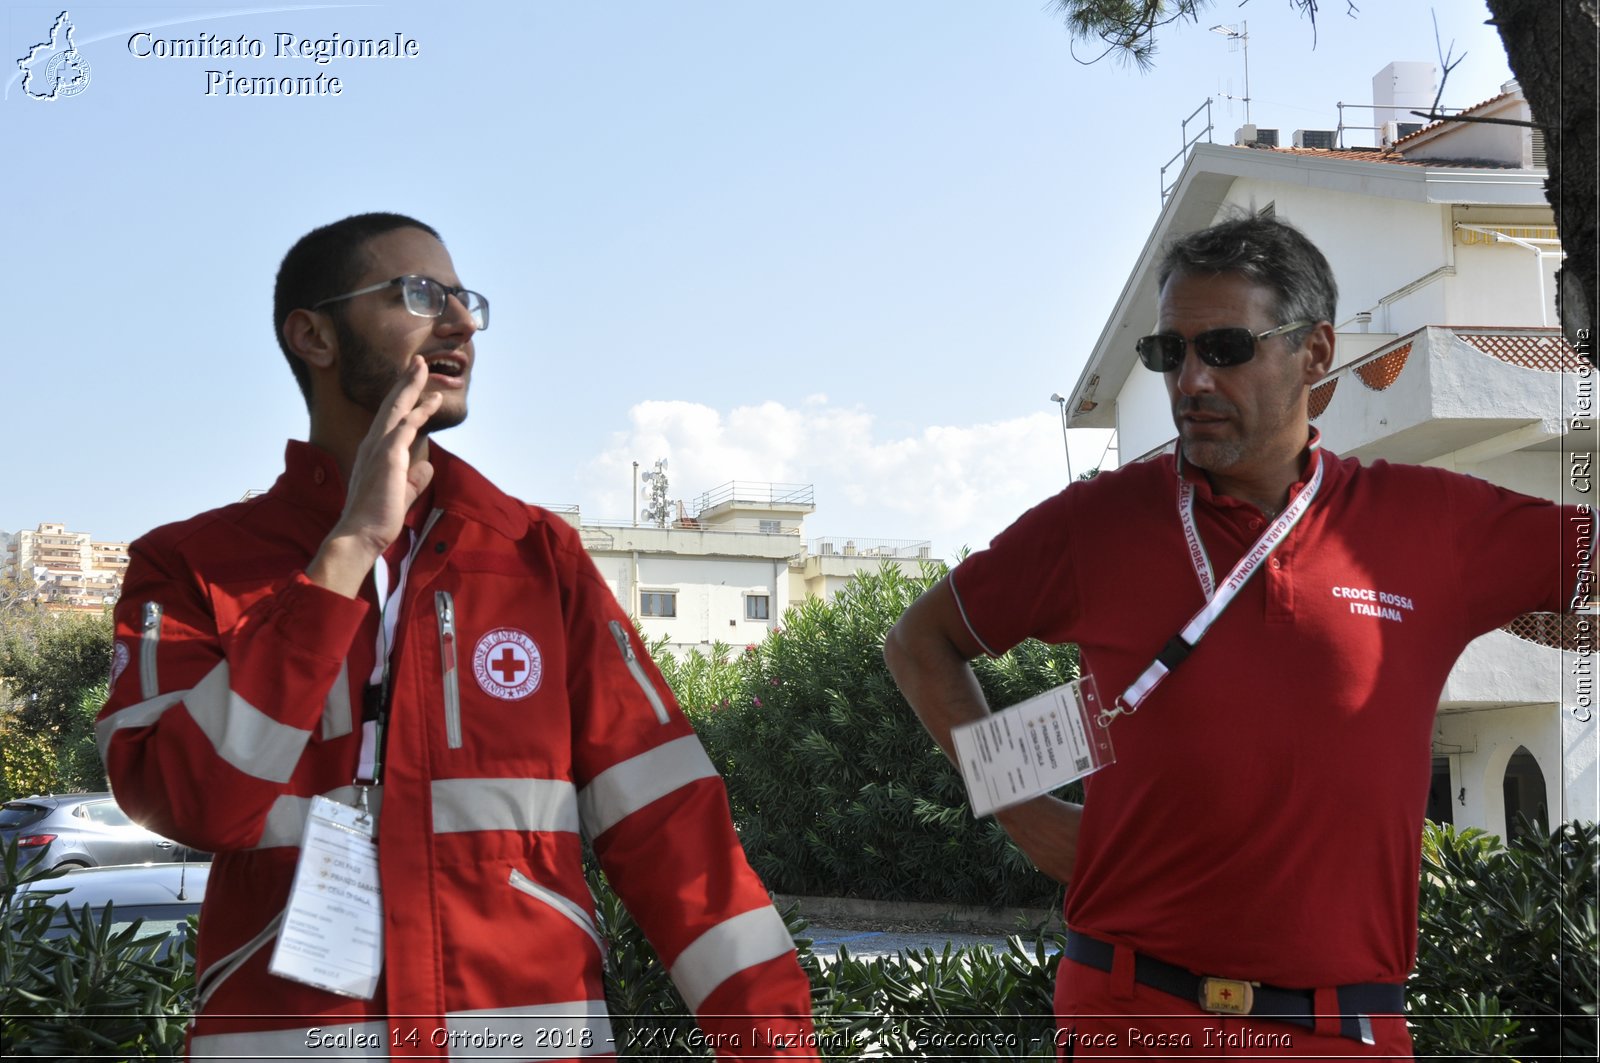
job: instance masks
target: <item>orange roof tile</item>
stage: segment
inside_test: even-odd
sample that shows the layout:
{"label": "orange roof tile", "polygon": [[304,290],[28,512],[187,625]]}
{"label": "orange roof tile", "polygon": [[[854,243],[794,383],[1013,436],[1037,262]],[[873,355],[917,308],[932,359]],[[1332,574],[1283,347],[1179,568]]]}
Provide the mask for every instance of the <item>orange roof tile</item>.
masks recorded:
{"label": "orange roof tile", "polygon": [[1408,158],[1390,149],[1367,147],[1358,147],[1338,149],[1304,148],[1289,146],[1269,148],[1246,145],[1232,145],[1242,150],[1268,151],[1311,158],[1331,159],[1435,168],[1502,169],[1518,169],[1515,165],[1475,160],[1434,159],[1418,157]]}

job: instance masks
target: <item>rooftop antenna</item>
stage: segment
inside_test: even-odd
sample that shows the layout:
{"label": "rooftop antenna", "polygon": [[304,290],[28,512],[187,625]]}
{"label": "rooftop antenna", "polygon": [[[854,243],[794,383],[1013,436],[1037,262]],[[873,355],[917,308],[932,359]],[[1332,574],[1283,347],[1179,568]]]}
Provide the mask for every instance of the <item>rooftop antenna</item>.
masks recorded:
{"label": "rooftop antenna", "polygon": [[1250,126],[1250,98],[1248,64],[1248,41],[1247,22],[1242,22],[1237,26],[1221,24],[1211,27],[1209,31],[1225,36],[1237,47],[1242,45],[1244,65],[1244,92],[1245,124]]}

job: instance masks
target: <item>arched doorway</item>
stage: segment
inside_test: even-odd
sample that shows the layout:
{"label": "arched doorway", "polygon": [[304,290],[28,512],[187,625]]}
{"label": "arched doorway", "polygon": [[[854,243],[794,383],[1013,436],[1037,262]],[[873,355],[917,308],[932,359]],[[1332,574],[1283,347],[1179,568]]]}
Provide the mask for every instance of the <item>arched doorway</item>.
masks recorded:
{"label": "arched doorway", "polygon": [[1527,821],[1532,821],[1540,834],[1548,834],[1550,828],[1544,775],[1535,758],[1525,747],[1519,746],[1508,761],[1503,782],[1507,837],[1508,844],[1527,834]]}

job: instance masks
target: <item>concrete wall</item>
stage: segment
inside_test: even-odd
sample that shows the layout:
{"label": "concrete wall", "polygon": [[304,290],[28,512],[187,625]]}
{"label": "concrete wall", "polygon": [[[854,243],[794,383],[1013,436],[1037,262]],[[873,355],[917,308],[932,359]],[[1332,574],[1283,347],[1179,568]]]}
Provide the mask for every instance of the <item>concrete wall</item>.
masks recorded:
{"label": "concrete wall", "polygon": [[1561,260],[1555,255],[1537,255],[1528,248],[1508,243],[1464,244],[1455,247],[1456,274],[1445,287],[1447,295],[1444,317],[1428,323],[1452,322],[1465,326],[1555,326],[1558,322],[1555,304],[1555,273]]}
{"label": "concrete wall", "polygon": [[[792,600],[788,560],[751,558],[658,556],[641,554],[638,558],[638,589],[644,592],[670,592],[676,594],[676,617],[638,617],[648,640],[666,636],[674,652],[721,641],[738,646],[762,640]],[[627,612],[637,612],[632,573],[635,561],[631,555],[608,554],[593,557],[605,581]],[[746,620],[745,596],[753,594],[768,596],[768,620]]]}
{"label": "concrete wall", "polygon": [[[1299,227],[1322,251],[1332,265],[1340,290],[1336,320],[1342,321],[1361,310],[1377,308],[1380,300],[1449,264],[1450,235],[1447,206],[1353,194],[1244,177],[1234,182],[1226,199],[1229,205],[1257,210],[1272,202],[1276,216]],[[1431,283],[1374,315],[1373,330],[1404,333],[1423,325],[1445,322],[1443,296],[1436,283]]]}
{"label": "concrete wall", "polygon": [[[1116,413],[1120,461],[1127,462],[1174,438],[1175,432],[1170,403],[1162,375],[1151,371],[1138,364],[1134,368],[1117,400]],[[1155,329],[1156,311],[1152,305],[1147,334]]]}
{"label": "concrete wall", "polygon": [[1507,766],[1518,747],[1526,748],[1538,764],[1545,780],[1545,798],[1553,821],[1560,822],[1576,818],[1592,820],[1597,817],[1592,723],[1585,727],[1555,704],[1505,706],[1491,710],[1442,712],[1435,723],[1434,752],[1450,756],[1452,807],[1456,824],[1478,826],[1505,838],[1507,829],[1503,785]]}

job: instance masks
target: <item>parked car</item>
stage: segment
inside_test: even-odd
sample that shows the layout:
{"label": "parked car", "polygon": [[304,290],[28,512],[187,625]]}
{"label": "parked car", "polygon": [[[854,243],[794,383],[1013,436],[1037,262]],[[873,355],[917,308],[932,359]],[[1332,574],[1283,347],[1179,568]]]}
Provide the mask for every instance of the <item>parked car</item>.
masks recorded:
{"label": "parked car", "polygon": [[126,865],[73,869],[64,874],[25,882],[19,892],[48,893],[47,903],[58,910],[46,937],[56,938],[71,932],[65,909],[79,913],[87,906],[100,916],[111,906],[111,929],[114,934],[138,920],[143,920],[138,936],[166,935],[162,954],[186,932],[186,922],[191,915],[198,915],[206,890],[211,866],[209,862]]}
{"label": "parked car", "polygon": [[21,862],[39,862],[46,868],[69,866],[83,867],[206,859],[210,858],[133,823],[108,792],[31,797],[10,801],[0,807],[0,845],[15,842]]}

